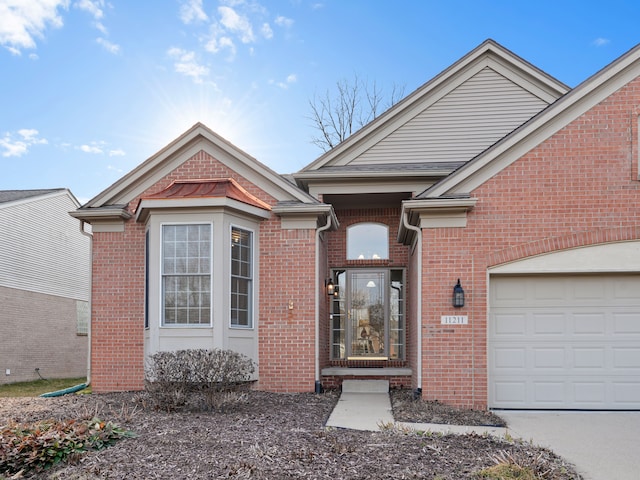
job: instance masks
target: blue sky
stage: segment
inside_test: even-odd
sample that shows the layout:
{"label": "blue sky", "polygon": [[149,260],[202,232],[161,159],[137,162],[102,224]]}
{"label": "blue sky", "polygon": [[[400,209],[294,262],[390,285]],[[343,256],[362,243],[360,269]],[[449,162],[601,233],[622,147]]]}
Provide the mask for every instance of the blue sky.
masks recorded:
{"label": "blue sky", "polygon": [[388,93],[395,84],[409,93],[490,37],[569,86],[575,86],[640,42],[640,1],[580,1],[330,0],[156,0],[152,2],[125,0],[0,0],[0,190],[67,187],[84,203],[199,121],[281,174],[297,171],[323,152],[309,141],[315,132],[309,119],[311,97],[333,91],[337,81],[357,77],[378,84]]}

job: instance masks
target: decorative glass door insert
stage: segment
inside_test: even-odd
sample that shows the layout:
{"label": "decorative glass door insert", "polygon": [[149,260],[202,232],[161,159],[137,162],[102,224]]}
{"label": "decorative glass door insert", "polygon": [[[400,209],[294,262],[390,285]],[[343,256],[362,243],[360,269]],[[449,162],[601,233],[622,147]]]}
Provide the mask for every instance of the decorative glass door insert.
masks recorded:
{"label": "decorative glass door insert", "polygon": [[333,359],[402,359],[404,355],[404,295],[403,270],[357,269],[334,271],[334,280],[338,287],[339,294],[332,301],[331,319],[332,331],[332,346],[331,351]]}

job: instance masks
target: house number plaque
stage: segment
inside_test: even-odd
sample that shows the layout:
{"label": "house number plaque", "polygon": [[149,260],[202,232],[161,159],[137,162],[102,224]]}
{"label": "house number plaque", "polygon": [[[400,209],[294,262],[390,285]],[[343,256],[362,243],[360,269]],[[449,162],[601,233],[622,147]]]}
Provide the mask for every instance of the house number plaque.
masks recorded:
{"label": "house number plaque", "polygon": [[468,324],[468,316],[464,315],[442,315],[441,318],[441,324],[446,325],[464,325]]}

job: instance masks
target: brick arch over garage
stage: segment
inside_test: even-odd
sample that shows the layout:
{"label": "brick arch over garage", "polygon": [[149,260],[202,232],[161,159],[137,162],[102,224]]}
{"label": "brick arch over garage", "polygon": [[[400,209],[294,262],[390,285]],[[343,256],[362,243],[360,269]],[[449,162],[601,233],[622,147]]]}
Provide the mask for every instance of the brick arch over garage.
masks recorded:
{"label": "brick arch over garage", "polygon": [[617,227],[595,231],[579,232],[573,234],[562,236],[542,239],[532,242],[511,247],[489,254],[486,263],[489,268],[498,265],[529,257],[575,248],[599,244],[636,240],[640,240],[640,226],[627,226],[625,227]]}

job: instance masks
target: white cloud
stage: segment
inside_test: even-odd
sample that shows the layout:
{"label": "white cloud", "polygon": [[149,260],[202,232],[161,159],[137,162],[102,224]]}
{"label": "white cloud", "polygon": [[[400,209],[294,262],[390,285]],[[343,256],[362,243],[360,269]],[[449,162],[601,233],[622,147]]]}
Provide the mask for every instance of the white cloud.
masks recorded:
{"label": "white cloud", "polygon": [[124,150],[120,149],[113,149],[115,150],[110,150],[108,154],[110,157],[117,156],[125,156],[126,154]]}
{"label": "white cloud", "polygon": [[604,46],[610,43],[610,40],[602,37],[598,37],[592,42],[596,47]]}
{"label": "white cloud", "polygon": [[104,38],[100,37],[96,38],[96,42],[102,46],[105,50],[113,54],[118,54],[120,51],[120,46],[109,41]]}
{"label": "white cloud", "polygon": [[49,143],[46,139],[38,137],[38,130],[32,129],[20,129],[15,133],[7,132],[0,140],[0,148],[5,149],[2,153],[2,157],[19,157],[27,153],[32,145],[45,144]]}
{"label": "white cloud", "polygon": [[261,32],[264,37],[268,39],[271,39],[273,36],[273,31],[268,23],[264,23],[261,29]]}
{"label": "white cloud", "polygon": [[217,8],[221,16],[221,20],[220,21],[223,26],[229,30],[238,34],[242,43],[253,43],[255,40],[251,24],[246,16],[238,14],[236,11],[229,7],[225,6],[221,6]]}
{"label": "white cloud", "polygon": [[96,154],[102,154],[103,152],[102,148],[101,148],[94,143],[94,144],[90,145],[84,144],[77,148],[85,153]]}
{"label": "white cloud", "polygon": [[282,16],[277,16],[275,20],[275,24],[281,27],[289,28],[293,25],[294,21],[295,20]]}
{"label": "white cloud", "polygon": [[0,2],[0,44],[9,50],[13,55],[20,55],[22,49],[32,49],[36,47],[35,38],[43,38],[45,30],[49,26],[56,28],[62,27],[63,21],[58,9],[68,9],[69,0],[34,0],[26,1],[12,0]]}
{"label": "white cloud", "polygon": [[213,53],[217,53],[226,48],[230,53],[231,57],[235,56],[236,52],[236,48],[232,38],[224,34],[223,30],[218,26],[220,25],[213,23],[210,28],[210,35],[204,46],[206,51]]}
{"label": "white cloud", "polygon": [[181,49],[176,47],[172,47],[166,52],[174,61],[174,67],[175,71],[193,79],[195,83],[203,83],[203,78],[209,76],[209,68],[203,65],[199,64],[196,58],[195,52]]}
{"label": "white cloud", "polygon": [[202,4],[202,0],[188,0],[183,2],[180,8],[180,17],[183,23],[188,24],[194,22],[203,21],[207,21],[208,17],[204,11]]}
{"label": "white cloud", "polygon": [[96,21],[102,19],[104,16],[104,0],[80,0],[75,2],[74,6],[79,9],[88,12]]}
{"label": "white cloud", "polygon": [[123,170],[119,168],[112,165],[108,165],[107,168],[107,170],[116,172],[117,173],[123,173]]}
{"label": "white cloud", "polygon": [[295,74],[291,74],[286,77],[285,81],[277,82],[272,82],[270,83],[274,84],[283,89],[288,89],[290,85],[296,83],[297,81],[297,75]]}

